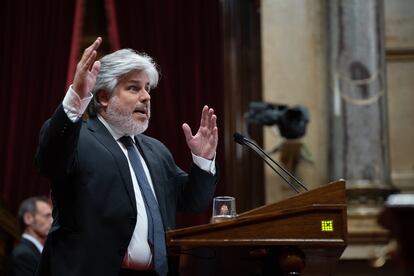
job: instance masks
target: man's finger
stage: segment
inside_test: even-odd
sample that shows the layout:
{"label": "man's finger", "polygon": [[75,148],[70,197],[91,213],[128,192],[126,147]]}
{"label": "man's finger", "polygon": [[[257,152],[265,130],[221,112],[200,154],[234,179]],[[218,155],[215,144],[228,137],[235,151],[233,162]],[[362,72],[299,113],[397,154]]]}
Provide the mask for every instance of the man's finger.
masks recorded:
{"label": "man's finger", "polygon": [[97,53],[94,49],[93,51],[86,62],[85,63],[82,67],[82,70],[87,71],[85,70],[89,70],[89,72],[92,68],[93,63],[94,64],[96,56],[97,56]]}
{"label": "man's finger", "polygon": [[212,123],[213,123],[212,119],[214,115],[214,109],[210,108],[208,114],[208,123],[207,127],[210,129],[212,129],[214,127]]}
{"label": "man's finger", "polygon": [[96,57],[96,51],[100,45],[102,41],[102,37],[98,37],[89,47],[85,49],[81,59],[79,63],[83,69],[86,62],[90,59],[91,55],[95,55]]}
{"label": "man's finger", "polygon": [[182,126],[183,131],[187,142],[191,140],[192,138],[192,134],[191,129],[188,124],[184,123]]}
{"label": "man's finger", "polygon": [[100,68],[100,61],[95,61],[93,64],[92,68],[91,69],[91,73],[95,76],[97,76],[99,72]]}
{"label": "man's finger", "polygon": [[211,117],[210,122],[210,129],[215,129],[213,128],[217,127],[217,121],[216,123],[217,119],[217,117],[214,113]]}
{"label": "man's finger", "polygon": [[213,131],[214,141],[215,150],[216,150],[218,143],[218,127],[214,127]]}
{"label": "man's finger", "polygon": [[207,105],[205,105],[202,110],[201,120],[200,123],[200,127],[204,127],[208,126],[208,111],[209,109]]}
{"label": "man's finger", "polygon": [[216,148],[218,143],[218,128],[216,127],[214,127],[212,132],[213,140],[214,147]]}

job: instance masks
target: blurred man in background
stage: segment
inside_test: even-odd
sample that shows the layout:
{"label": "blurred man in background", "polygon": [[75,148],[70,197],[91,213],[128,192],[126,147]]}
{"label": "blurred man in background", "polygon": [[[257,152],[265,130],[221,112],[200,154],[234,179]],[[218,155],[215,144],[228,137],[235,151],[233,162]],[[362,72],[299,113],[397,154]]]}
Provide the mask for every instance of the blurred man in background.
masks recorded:
{"label": "blurred man in background", "polygon": [[23,232],[21,241],[17,245],[12,252],[10,259],[9,275],[14,276],[25,276],[34,275],[40,259],[41,253],[53,220],[52,217],[52,210],[47,198],[43,197],[32,197],[23,201],[19,207],[18,216],[19,224]]}

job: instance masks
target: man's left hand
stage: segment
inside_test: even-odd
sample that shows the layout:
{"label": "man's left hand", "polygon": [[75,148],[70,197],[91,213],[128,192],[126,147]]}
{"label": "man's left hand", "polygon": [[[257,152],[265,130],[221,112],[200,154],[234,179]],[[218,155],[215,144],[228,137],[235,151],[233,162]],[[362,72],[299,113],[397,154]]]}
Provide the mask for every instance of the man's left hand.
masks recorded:
{"label": "man's left hand", "polygon": [[204,106],[201,117],[201,121],[200,126],[196,134],[193,137],[191,129],[188,124],[184,123],[182,126],[186,139],[188,146],[193,154],[200,157],[210,160],[214,158],[216,152],[218,141],[218,130],[216,121],[217,117],[214,113],[214,109],[207,107],[209,106]]}

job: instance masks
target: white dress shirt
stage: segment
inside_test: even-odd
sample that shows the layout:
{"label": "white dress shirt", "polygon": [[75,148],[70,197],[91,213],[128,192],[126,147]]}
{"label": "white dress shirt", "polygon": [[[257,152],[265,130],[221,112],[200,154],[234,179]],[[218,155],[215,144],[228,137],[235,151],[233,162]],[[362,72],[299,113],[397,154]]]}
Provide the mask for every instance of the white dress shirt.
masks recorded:
{"label": "white dress shirt", "polygon": [[[135,197],[137,209],[137,219],[133,235],[124,258],[122,266],[126,268],[138,270],[145,270],[150,268],[152,258],[152,254],[148,242],[148,221],[144,202],[135,174],[128,157],[127,150],[118,139],[124,136],[124,134],[120,133],[117,129],[108,124],[102,116],[98,115],[98,118],[108,130],[118,144],[128,160],[129,166]],[[65,112],[71,121],[75,122],[81,118],[93,96],[92,94],[82,100],[70,85],[62,104]],[[212,160],[208,160],[192,154],[193,160],[194,163],[203,170],[215,175],[215,158]],[[151,177],[146,163],[139,151],[136,149],[143,166],[146,176],[156,199],[157,199],[155,194]]]}

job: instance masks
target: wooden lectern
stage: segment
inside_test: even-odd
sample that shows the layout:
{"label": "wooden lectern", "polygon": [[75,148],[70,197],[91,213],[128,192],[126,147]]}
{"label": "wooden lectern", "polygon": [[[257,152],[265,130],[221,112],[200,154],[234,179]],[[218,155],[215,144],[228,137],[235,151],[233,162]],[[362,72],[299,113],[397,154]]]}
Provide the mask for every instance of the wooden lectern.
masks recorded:
{"label": "wooden lectern", "polygon": [[279,202],[254,209],[241,214],[234,219],[227,221],[202,225],[174,230],[167,232],[167,244],[170,255],[179,254],[189,256],[186,260],[189,266],[195,262],[198,266],[205,265],[196,275],[332,275],[336,263],[347,245],[347,219],[345,181],[337,181],[313,190],[300,194]]}

